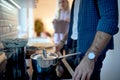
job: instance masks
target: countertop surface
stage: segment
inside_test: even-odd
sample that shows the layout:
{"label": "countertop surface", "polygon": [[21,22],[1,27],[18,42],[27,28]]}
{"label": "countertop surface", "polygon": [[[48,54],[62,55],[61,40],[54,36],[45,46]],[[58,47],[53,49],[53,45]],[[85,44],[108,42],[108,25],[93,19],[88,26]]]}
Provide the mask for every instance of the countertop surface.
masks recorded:
{"label": "countertop surface", "polygon": [[30,40],[29,38],[27,45],[30,46],[34,46],[44,48],[49,48],[54,46],[54,42],[49,38],[31,38]]}

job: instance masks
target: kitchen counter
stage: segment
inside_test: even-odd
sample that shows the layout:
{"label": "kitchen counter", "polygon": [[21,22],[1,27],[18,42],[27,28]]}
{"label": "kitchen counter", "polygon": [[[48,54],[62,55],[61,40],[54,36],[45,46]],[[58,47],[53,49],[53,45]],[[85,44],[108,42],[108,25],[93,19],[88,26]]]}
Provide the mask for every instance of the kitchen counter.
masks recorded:
{"label": "kitchen counter", "polygon": [[46,48],[53,47],[54,46],[54,42],[49,38],[45,38],[39,37],[41,38],[34,38],[28,39],[28,41],[27,45],[30,46],[34,46],[42,48]]}

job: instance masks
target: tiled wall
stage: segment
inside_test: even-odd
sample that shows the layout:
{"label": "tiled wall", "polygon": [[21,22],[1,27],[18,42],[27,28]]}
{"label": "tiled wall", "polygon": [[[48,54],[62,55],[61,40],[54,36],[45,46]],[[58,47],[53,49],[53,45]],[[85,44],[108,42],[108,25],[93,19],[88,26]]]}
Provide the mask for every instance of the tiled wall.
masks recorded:
{"label": "tiled wall", "polygon": [[0,41],[1,39],[10,38],[17,37],[17,33],[18,19],[18,12],[17,8],[13,8],[12,10],[8,10],[7,8],[0,6]]}

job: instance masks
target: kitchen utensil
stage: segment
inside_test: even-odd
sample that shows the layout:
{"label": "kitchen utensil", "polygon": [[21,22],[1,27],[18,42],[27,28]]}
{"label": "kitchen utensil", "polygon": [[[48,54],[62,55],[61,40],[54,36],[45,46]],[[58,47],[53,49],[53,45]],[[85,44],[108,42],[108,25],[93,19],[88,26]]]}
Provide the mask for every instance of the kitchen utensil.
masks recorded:
{"label": "kitchen utensil", "polygon": [[[79,55],[81,53],[74,53],[61,56],[59,56],[55,53],[47,53],[47,55],[46,55],[48,58],[43,57],[43,60],[49,60],[56,59],[60,59],[72,56]],[[43,54],[43,56],[44,56],[44,55]]]}
{"label": "kitchen utensil", "polygon": [[5,52],[9,50],[5,49],[2,49],[4,48],[0,49],[0,52]]}
{"label": "kitchen utensil", "polygon": [[[67,61],[66,58],[64,58],[60,61],[62,61],[66,68],[69,72],[71,75],[72,77],[74,73],[74,71],[73,70]],[[62,55],[59,51],[58,54],[62,56]],[[59,73],[58,76],[60,76]]]}
{"label": "kitchen utensil", "polygon": [[58,61],[58,60],[63,58],[72,56],[80,54],[81,53],[75,53],[62,56],[59,57],[56,53],[47,53],[47,58],[45,58],[44,59],[43,54],[39,54],[35,53],[36,54],[32,54],[31,57],[33,69],[35,71],[38,73],[40,73],[45,70],[43,69],[47,69],[46,70],[51,66],[56,66],[56,65]]}
{"label": "kitchen utensil", "polygon": [[46,58],[47,58],[47,53],[45,47],[43,50],[43,57]]}
{"label": "kitchen utensil", "polygon": [[50,72],[51,70],[51,66],[55,66],[55,65],[57,62],[57,60],[46,60],[42,59],[44,58],[42,53],[38,54],[39,53],[35,53],[30,56],[31,58],[32,63],[32,67],[34,71],[34,72],[39,73],[46,72]]}
{"label": "kitchen utensil", "polygon": [[7,51],[6,54],[10,54],[12,56],[7,59],[6,70],[6,75],[7,79],[13,80],[17,80],[18,78],[22,80],[28,80],[28,76],[26,68],[25,58],[26,52],[26,45],[28,41],[26,40],[28,39],[21,39],[19,38],[15,39],[5,39],[1,40],[2,43],[5,49],[3,51],[5,50],[9,50],[12,51],[8,53]]}

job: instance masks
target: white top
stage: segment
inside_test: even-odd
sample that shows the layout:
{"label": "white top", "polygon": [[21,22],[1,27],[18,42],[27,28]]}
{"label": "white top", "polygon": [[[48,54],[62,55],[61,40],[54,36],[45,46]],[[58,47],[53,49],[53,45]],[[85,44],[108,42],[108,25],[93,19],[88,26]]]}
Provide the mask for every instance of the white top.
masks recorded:
{"label": "white top", "polygon": [[78,38],[78,30],[77,32],[78,27],[77,29],[78,23],[78,18],[79,8],[80,0],[75,0],[75,2],[74,6],[75,4],[74,9],[74,16],[73,25],[71,38],[74,40],[77,40]]}
{"label": "white top", "polygon": [[70,12],[68,11],[62,11],[62,9],[60,15],[59,20],[65,20],[70,19]]}
{"label": "white top", "polygon": [[[65,24],[64,26],[61,24],[63,27],[62,27],[59,29],[59,25],[57,23],[58,27],[56,26],[56,28],[58,28],[57,30],[61,30],[61,28],[63,28],[63,30],[61,31],[60,33],[54,33],[54,42],[55,42],[55,44],[58,44],[63,38],[64,37],[64,33],[61,32],[65,30],[67,31],[68,30],[68,25],[66,26]],[[54,19],[57,19],[57,20],[69,20],[70,19],[70,11],[63,11],[62,9],[61,12],[58,14],[56,14]],[[63,27],[64,27],[64,28]]]}
{"label": "white top", "polygon": [[68,10],[69,11],[65,11],[61,10],[60,13],[56,13],[53,19],[63,20],[70,19],[70,11]]}

